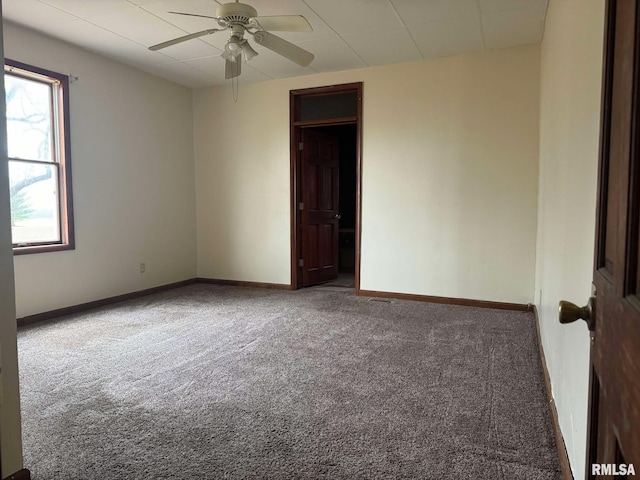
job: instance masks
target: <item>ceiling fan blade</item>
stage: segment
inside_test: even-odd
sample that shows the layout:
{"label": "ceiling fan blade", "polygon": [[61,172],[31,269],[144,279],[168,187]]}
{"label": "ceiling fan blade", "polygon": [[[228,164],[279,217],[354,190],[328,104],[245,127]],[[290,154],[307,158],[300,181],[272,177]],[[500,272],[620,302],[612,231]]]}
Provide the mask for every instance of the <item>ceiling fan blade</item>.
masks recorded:
{"label": "ceiling fan blade", "polygon": [[217,20],[220,18],[218,17],[204,15],[187,13],[181,12],[170,11],[166,13],[181,15],[197,17],[213,19]]}
{"label": "ceiling fan blade", "polygon": [[210,29],[194,33],[180,37],[164,42],[151,46],[148,49],[152,51],[156,51],[170,46],[203,36],[217,32],[218,31],[223,31],[219,29]]}
{"label": "ceiling fan blade", "polygon": [[225,79],[231,79],[240,76],[241,72],[241,67],[242,63],[240,58],[236,56],[236,61],[225,60]]}
{"label": "ceiling fan blade", "polygon": [[258,31],[253,34],[255,41],[259,44],[285,57],[301,66],[305,67],[309,65],[313,60],[315,58],[313,54],[277,36],[265,31]]}
{"label": "ceiling fan blade", "polygon": [[307,32],[313,31],[312,27],[305,17],[301,15],[283,15],[281,16],[265,16],[253,17],[251,20],[252,23],[258,23],[264,30],[269,31]]}

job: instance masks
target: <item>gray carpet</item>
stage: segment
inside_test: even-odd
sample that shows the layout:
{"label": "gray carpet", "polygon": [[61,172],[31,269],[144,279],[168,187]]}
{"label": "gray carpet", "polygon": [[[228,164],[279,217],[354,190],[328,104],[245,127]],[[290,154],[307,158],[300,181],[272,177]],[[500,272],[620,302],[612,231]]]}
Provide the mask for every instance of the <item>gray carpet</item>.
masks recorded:
{"label": "gray carpet", "polygon": [[31,469],[34,480],[60,479],[559,479],[560,473],[537,352],[533,314],[402,301],[371,301],[345,289],[314,288],[291,292],[206,285],[193,285],[105,308],[19,329],[19,345],[26,467]]}

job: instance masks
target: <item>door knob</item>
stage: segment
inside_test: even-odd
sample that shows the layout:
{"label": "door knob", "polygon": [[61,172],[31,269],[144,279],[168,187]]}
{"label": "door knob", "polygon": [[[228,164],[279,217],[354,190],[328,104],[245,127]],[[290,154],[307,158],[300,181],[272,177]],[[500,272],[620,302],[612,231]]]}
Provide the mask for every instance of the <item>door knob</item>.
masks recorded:
{"label": "door knob", "polygon": [[336,219],[340,220],[341,219],[341,215],[339,214],[335,214],[333,218]]}
{"label": "door knob", "polygon": [[590,297],[589,301],[584,307],[580,307],[570,302],[563,300],[559,302],[559,320],[561,324],[571,323],[577,320],[582,319],[586,321],[589,330],[592,331],[595,329],[595,297]]}

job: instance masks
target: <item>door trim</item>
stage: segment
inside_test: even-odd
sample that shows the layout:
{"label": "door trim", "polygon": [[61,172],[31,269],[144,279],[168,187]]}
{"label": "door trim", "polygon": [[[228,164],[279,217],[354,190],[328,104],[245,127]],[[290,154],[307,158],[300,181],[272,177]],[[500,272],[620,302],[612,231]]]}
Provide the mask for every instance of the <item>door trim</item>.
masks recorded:
{"label": "door trim", "polygon": [[[361,218],[362,166],[362,104],[363,82],[294,90],[290,90],[290,217],[291,239],[291,289],[298,289],[301,285],[302,278],[298,264],[302,254],[300,228],[301,219],[299,214],[298,205],[300,201],[300,184],[301,160],[297,147],[299,143],[301,128],[315,126],[330,126],[350,124],[356,124],[356,201],[355,250],[355,294],[359,294],[360,288]],[[315,96],[349,92],[357,92],[357,108],[355,117],[345,117],[310,121],[296,121],[296,112],[301,98],[307,96]]]}

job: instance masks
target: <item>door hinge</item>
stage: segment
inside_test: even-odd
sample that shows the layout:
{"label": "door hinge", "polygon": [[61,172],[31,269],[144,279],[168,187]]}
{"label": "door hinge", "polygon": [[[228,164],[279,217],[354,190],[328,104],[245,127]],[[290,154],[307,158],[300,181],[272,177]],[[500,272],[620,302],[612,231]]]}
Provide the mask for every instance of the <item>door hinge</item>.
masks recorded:
{"label": "door hinge", "polygon": [[299,204],[299,210],[304,210],[304,204],[305,203],[301,202]]}
{"label": "door hinge", "polygon": [[304,146],[303,142],[300,142],[299,145],[299,150],[301,151],[303,150],[303,146]]}
{"label": "door hinge", "polygon": [[302,267],[304,266],[304,261],[305,260],[301,259],[299,261],[299,266]]}

